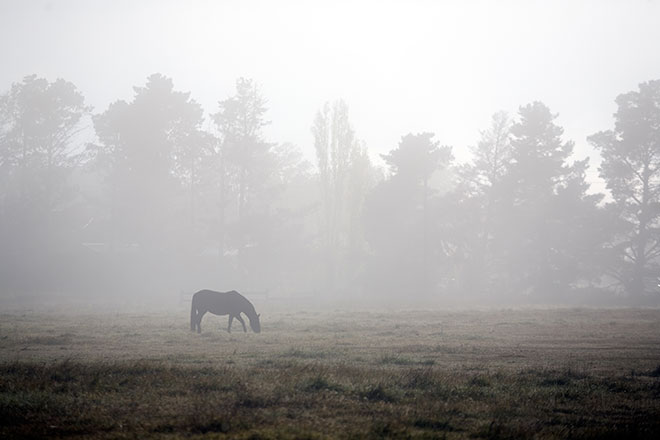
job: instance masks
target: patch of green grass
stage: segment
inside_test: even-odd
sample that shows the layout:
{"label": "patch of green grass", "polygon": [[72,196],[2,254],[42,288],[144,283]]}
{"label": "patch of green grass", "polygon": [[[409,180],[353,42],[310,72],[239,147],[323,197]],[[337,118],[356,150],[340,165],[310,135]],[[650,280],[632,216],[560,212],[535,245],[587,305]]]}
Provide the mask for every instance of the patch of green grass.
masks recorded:
{"label": "patch of green grass", "polygon": [[414,427],[423,429],[427,430],[451,432],[456,430],[449,421],[445,420],[441,420],[425,418],[417,418],[411,423]]}
{"label": "patch of green grass", "polygon": [[292,348],[282,354],[282,357],[288,358],[309,359],[322,359],[327,357],[327,353],[323,351],[317,350],[304,350]]}
{"label": "patch of green grass", "polygon": [[416,389],[427,390],[437,385],[439,382],[432,370],[428,368],[422,369],[412,369],[403,373],[401,382],[403,386]]}
{"label": "patch of green grass", "polygon": [[416,363],[415,361],[409,358],[395,355],[386,355],[381,357],[379,361],[380,364],[403,365],[412,365]]}
{"label": "patch of green grass", "polygon": [[360,396],[367,400],[371,401],[375,401],[394,402],[398,400],[397,396],[388,388],[382,384],[378,384],[366,387],[360,394]]}
{"label": "patch of green grass", "polygon": [[324,376],[318,375],[313,378],[304,384],[303,390],[311,392],[316,392],[324,390],[334,391],[339,392],[343,391],[343,387],[338,384],[333,382],[329,380]]}
{"label": "patch of green grass", "polygon": [[469,380],[469,384],[472,386],[477,387],[487,387],[491,386],[491,380],[484,376],[475,376]]}
{"label": "patch of green grass", "polygon": [[563,387],[571,385],[579,381],[586,380],[589,376],[581,372],[577,372],[569,368],[558,372],[540,372],[536,374],[539,376],[539,385],[549,387]]}

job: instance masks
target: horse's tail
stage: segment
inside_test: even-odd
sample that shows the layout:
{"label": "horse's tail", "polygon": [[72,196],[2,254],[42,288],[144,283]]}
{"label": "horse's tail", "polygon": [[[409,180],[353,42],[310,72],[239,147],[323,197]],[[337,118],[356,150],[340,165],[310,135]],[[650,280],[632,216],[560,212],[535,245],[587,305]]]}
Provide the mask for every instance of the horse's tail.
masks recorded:
{"label": "horse's tail", "polygon": [[196,294],[192,296],[191,305],[191,312],[190,319],[191,331],[195,331],[196,327],[197,317],[198,314],[196,302]]}

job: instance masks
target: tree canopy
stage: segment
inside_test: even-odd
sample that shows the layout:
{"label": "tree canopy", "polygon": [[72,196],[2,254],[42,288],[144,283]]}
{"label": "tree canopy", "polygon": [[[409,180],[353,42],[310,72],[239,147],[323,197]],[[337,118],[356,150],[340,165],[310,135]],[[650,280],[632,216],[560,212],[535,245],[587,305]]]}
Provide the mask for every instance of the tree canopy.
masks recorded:
{"label": "tree canopy", "polygon": [[602,162],[599,173],[605,181],[613,199],[613,207],[620,221],[612,242],[613,262],[609,272],[628,292],[639,299],[646,295],[658,292],[658,281],[660,250],[660,79],[639,84],[639,90],[619,95],[616,100],[617,106],[614,129],[593,134],[588,140],[601,152]]}
{"label": "tree canopy", "polygon": [[[176,90],[173,79],[155,73],[133,89],[131,100],[117,100],[95,115],[73,83],[28,76],[0,96],[0,235],[4,262],[1,287],[18,291],[43,289],[43,285],[27,282],[31,269],[49,274],[38,282],[69,289],[138,292],[158,292],[201,284],[291,294],[354,297],[360,295],[427,301],[454,298],[478,302],[569,303],[595,297],[648,303],[657,300],[660,248],[660,80],[639,84],[639,89],[618,96],[614,128],[588,138],[601,154],[600,177],[607,183],[608,194],[597,194],[589,184],[589,158],[575,158],[573,141],[566,139],[555,114],[542,101],[522,105],[515,116],[497,111],[473,148],[470,162],[458,163],[453,156],[454,146],[445,146],[432,132],[405,135],[383,155],[380,168],[350,118],[348,104],[342,100],[323,103],[312,119],[310,144],[316,155],[316,168],[305,160],[299,146],[268,139],[266,128],[269,124],[267,101],[255,80],[239,77],[233,90],[210,115],[187,92]],[[67,263],[90,275],[83,281],[64,276]]]}

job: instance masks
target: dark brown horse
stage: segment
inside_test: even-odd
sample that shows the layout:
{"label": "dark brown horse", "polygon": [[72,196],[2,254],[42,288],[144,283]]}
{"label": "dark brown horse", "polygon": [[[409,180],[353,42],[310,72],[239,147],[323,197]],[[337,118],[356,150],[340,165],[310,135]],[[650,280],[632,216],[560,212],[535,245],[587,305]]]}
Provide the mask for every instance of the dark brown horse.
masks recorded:
{"label": "dark brown horse", "polygon": [[239,293],[235,291],[223,292],[219,292],[208,290],[202,290],[195,293],[192,298],[191,311],[191,331],[196,331],[201,334],[201,320],[205,313],[209,312],[216,315],[229,315],[229,321],[227,331],[231,332],[232,319],[236,318],[242,325],[245,333],[247,330],[244,321],[240,315],[243,313],[248,317],[250,326],[255,333],[260,333],[260,323],[259,316],[251,302]]}

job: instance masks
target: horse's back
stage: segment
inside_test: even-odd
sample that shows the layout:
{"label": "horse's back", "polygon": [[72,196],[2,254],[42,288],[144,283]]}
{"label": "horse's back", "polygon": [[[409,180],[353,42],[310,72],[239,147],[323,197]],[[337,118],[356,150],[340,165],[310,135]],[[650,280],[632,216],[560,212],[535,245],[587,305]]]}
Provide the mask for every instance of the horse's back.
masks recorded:
{"label": "horse's back", "polygon": [[200,309],[205,309],[212,313],[217,315],[236,314],[242,311],[245,304],[248,300],[235,290],[224,292],[220,292],[206,289],[196,292],[193,296],[193,305]]}

